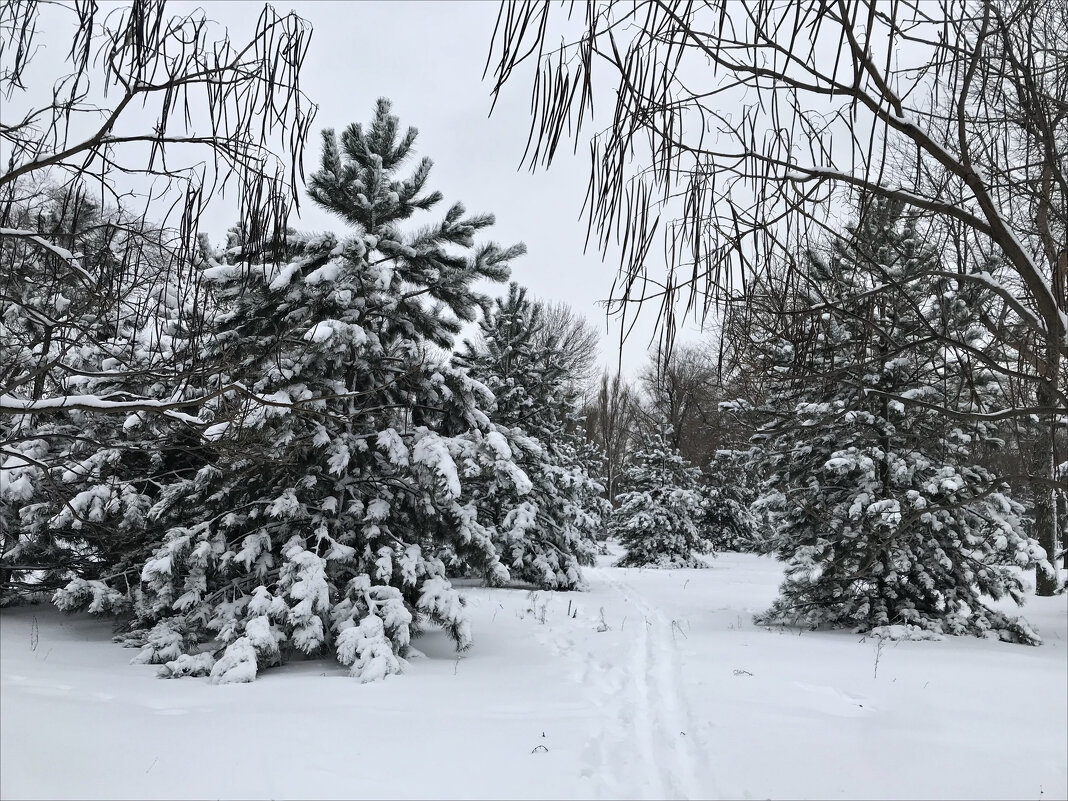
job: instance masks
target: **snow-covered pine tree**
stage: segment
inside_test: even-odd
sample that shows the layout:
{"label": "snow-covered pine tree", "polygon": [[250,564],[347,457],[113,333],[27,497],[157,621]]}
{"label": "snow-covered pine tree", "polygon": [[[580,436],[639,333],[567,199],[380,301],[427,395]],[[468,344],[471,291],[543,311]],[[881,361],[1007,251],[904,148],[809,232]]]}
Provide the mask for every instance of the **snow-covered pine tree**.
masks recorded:
{"label": "snow-covered pine tree", "polygon": [[[216,389],[239,383],[260,400],[251,403],[245,392],[224,391],[216,401],[217,424],[205,432],[220,448],[221,458],[164,488],[148,515],[171,524],[164,543],[142,569],[142,592],[135,605],[138,630],[128,641],[142,646],[141,661],[163,663],[162,675],[206,674],[218,682],[245,681],[294,652],[331,652],[364,681],[398,672],[415,624],[422,618],[443,625],[461,649],[471,642],[463,601],[448,582],[440,553],[458,553],[500,580],[507,578],[488,529],[465,487],[471,479],[522,485],[527,479],[508,457],[508,444],[480,409],[493,400],[486,389],[435,356],[433,346],[448,348],[462,321],[473,319],[489,301],[474,291],[475,281],[503,279],[522,246],[475,245],[475,235],[493,223],[490,215],[467,216],[457,203],[435,224],[407,234],[398,224],[437,205],[442,195],[423,191],[432,164],[424,158],[406,178],[399,172],[416,139],[415,128],[399,136],[397,120],[382,99],[370,126],[351,125],[338,140],[327,130],[321,166],[311,179],[312,198],[356,227],[353,238],[290,235],[283,253],[249,254],[238,231],[228,252],[203,271],[217,302],[216,335],[203,359],[217,366]],[[66,609],[87,604],[97,588],[74,583],[56,599]]]}
{"label": "snow-covered pine tree", "polygon": [[754,499],[754,493],[744,478],[745,471],[742,464],[744,453],[732,451],[719,451],[703,472],[700,488],[701,494],[701,510],[699,526],[704,536],[717,551],[753,552],[762,550],[763,531],[758,516],[751,511],[750,505]]}
{"label": "snow-covered pine tree", "polygon": [[942,269],[938,255],[923,247],[914,225],[891,204],[875,200],[845,234],[833,241],[828,255],[809,254],[810,296],[801,299],[792,338],[779,343],[776,374],[757,448],[770,477],[761,504],[770,509],[777,528],[773,544],[788,568],[777,602],[758,619],[763,623],[846,626],[864,631],[902,625],[898,632],[996,634],[1004,639],[1028,643],[1038,640],[1027,624],[990,609],[984,598],[1022,600],[1018,570],[1033,565],[1041,552],[1020,526],[1022,509],[975,459],[978,449],[999,444],[995,423],[980,418],[956,423],[940,409],[982,412],[1000,391],[997,382],[946,340],[986,345],[975,314],[984,297],[974,283],[937,276]]}
{"label": "snow-covered pine tree", "polygon": [[669,444],[668,434],[662,429],[657,429],[628,458],[620,482],[622,491],[616,498],[616,505],[609,520],[609,535],[618,538],[627,549],[627,554],[616,563],[622,567],[707,567],[700,554],[714,554],[713,546],[701,528],[702,500],[699,482],[700,471],[689,464],[676,449]]}
{"label": "snow-covered pine tree", "polygon": [[481,322],[478,343],[470,343],[456,361],[493,393],[495,400],[490,416],[500,433],[506,435],[511,456],[530,480],[522,496],[512,487],[496,483],[479,485],[478,505],[494,519],[498,548],[513,577],[550,589],[576,589],[584,586],[579,565],[593,563],[594,541],[608,506],[601,496],[602,488],[590,475],[581,429],[578,398],[565,368],[567,354],[560,352],[561,344],[544,330],[544,306],[528,299],[526,290],[512,283],[507,297],[498,299],[492,311]]}
{"label": "snow-covered pine tree", "polygon": [[585,433],[577,446],[579,463],[583,465],[588,475],[600,489],[599,495],[589,503],[596,504],[598,516],[598,525],[593,533],[595,553],[604,556],[610,555],[608,525],[613,506],[607,492],[607,458],[596,442],[591,441]]}

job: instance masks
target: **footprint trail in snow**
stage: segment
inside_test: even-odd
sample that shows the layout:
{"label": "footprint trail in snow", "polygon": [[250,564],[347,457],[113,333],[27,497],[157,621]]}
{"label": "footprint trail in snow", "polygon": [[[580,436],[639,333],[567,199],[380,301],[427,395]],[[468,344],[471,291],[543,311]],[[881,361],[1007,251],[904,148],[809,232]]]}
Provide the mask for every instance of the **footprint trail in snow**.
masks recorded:
{"label": "footprint trail in snow", "polygon": [[[621,600],[623,608],[612,610],[615,619],[626,620],[612,636],[601,640],[606,648],[577,653],[574,639],[548,626],[542,639],[557,653],[581,660],[575,678],[590,687],[597,706],[606,710],[604,722],[587,744],[584,774],[593,779],[603,797],[677,798],[682,799],[706,798],[717,794],[706,766],[709,754],[681,690],[681,659],[670,621],[628,584],[614,575],[615,569],[588,569],[588,580],[610,587]],[[583,614],[580,625],[593,625],[601,619]],[[584,641],[596,647],[598,639]]]}
{"label": "footprint trail in snow", "polygon": [[637,635],[632,647],[630,678],[632,698],[621,697],[622,704],[635,703],[635,732],[645,761],[649,767],[650,789],[654,797],[689,798],[708,797],[710,789],[704,765],[708,756],[698,729],[691,717],[681,689],[681,664],[678,646],[673,635],[671,622],[633,588],[617,578],[610,569],[598,571],[597,577],[612,587],[640,617],[634,629]]}

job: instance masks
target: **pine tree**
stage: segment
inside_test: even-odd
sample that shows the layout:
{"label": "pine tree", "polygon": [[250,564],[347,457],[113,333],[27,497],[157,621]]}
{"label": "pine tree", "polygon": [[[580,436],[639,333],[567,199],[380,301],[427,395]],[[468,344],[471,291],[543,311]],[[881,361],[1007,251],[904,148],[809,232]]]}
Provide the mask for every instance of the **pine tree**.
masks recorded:
{"label": "pine tree", "polygon": [[528,299],[525,290],[512,283],[507,297],[498,299],[493,310],[482,320],[478,344],[467,343],[466,351],[456,360],[493,393],[495,399],[490,419],[507,438],[507,452],[530,480],[525,487],[486,486],[479,494],[479,506],[495,518],[498,547],[513,577],[550,589],[573,589],[585,587],[579,565],[593,563],[594,542],[605,510],[601,487],[591,476],[586,462],[576,391],[564,366],[568,362],[559,342],[545,330],[543,306]]}
{"label": "pine tree", "polygon": [[[584,434],[577,445],[578,461],[600,491],[586,502],[597,511],[597,524],[593,534],[593,545],[596,554],[606,556],[610,554],[608,538],[608,525],[613,507],[608,495],[608,459],[602,450]],[[588,410],[588,406],[583,409],[584,413]]]}
{"label": "pine tree", "polygon": [[977,461],[977,450],[999,444],[997,429],[990,421],[954,422],[940,409],[982,412],[1001,389],[994,380],[944,341],[983,342],[975,311],[984,298],[973,283],[943,278],[938,256],[923,247],[912,221],[902,219],[896,206],[874,202],[844,236],[834,240],[828,256],[810,253],[811,294],[799,303],[811,311],[800,315],[791,340],[779,342],[773,371],[779,376],[764,411],[767,421],[756,439],[769,477],[762,505],[771,509],[777,528],[773,545],[788,567],[778,600],[760,619],[767,623],[846,626],[865,631],[893,625],[932,634],[995,633],[1004,639],[1035,643],[1036,637],[1026,624],[989,609],[983,597],[1023,599],[1017,569],[1033,565],[1040,551],[1021,529],[1021,508]]}
{"label": "pine tree", "polygon": [[[221,450],[221,458],[165,486],[148,515],[171,526],[162,545],[143,567],[130,644],[141,646],[140,661],[163,664],[162,676],[209,674],[217,682],[246,681],[295,652],[330,652],[364,681],[399,672],[411,635],[421,620],[443,625],[460,649],[472,641],[463,601],[447,580],[443,557],[457,554],[499,580],[507,579],[488,526],[467,489],[472,480],[513,485],[526,479],[499,448],[504,440],[481,409],[493,401],[486,389],[434,355],[489,302],[472,288],[478,280],[501,280],[523,248],[474,243],[476,234],[494,222],[490,215],[467,216],[457,203],[439,223],[407,234],[398,224],[437,205],[442,195],[423,192],[432,164],[424,158],[406,178],[398,173],[416,140],[415,128],[400,136],[396,119],[383,99],[370,126],[351,125],[338,140],[327,130],[320,170],[311,177],[312,198],[357,229],[352,238],[292,235],[276,253],[250,252],[240,231],[204,272],[217,304],[216,332],[204,359],[215,366],[217,424],[204,432]],[[75,582],[56,597],[61,607],[76,608],[106,594],[100,587]],[[239,382],[246,392],[221,391]]]}
{"label": "pine tree", "polygon": [[703,473],[701,486],[701,511],[699,526],[703,535],[717,551],[722,550],[738,552],[758,552],[762,550],[764,533],[758,517],[750,508],[754,494],[744,478],[745,472],[740,455],[732,451],[719,452]]}
{"label": "pine tree", "polygon": [[714,554],[712,545],[701,529],[702,499],[698,483],[700,471],[690,466],[677,450],[670,446],[667,433],[660,428],[629,457],[621,479],[622,492],[618,495],[609,522],[609,535],[618,538],[627,549],[627,554],[616,563],[622,567],[707,567],[698,554]]}

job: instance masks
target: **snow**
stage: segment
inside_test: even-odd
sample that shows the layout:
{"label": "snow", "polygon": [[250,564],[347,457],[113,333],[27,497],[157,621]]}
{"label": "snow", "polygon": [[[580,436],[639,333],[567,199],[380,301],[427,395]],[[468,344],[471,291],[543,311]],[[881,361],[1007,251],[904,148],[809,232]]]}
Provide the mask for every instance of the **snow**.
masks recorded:
{"label": "snow", "polygon": [[212,684],[227,684],[248,683],[255,680],[257,672],[256,653],[248,637],[240,637],[227,647],[222,657],[211,669],[210,680]]}
{"label": "snow", "polygon": [[92,285],[93,277],[79,265],[80,258],[70,251],[46,240],[32,231],[0,227],[0,237],[8,236],[25,238],[31,240],[39,246],[51,252],[56,256],[64,261]]}
{"label": "snow", "polygon": [[181,404],[156,399],[144,398],[127,401],[113,401],[93,395],[73,395],[33,400],[20,398],[7,394],[0,394],[0,411],[5,409],[15,413],[40,413],[65,409],[78,409],[107,412],[158,410],[164,415],[181,421],[195,424],[201,422],[197,417],[176,411],[173,407]]}
{"label": "snow", "polygon": [[453,498],[459,497],[461,493],[461,487],[457,467],[449,451],[448,446],[444,439],[435,433],[421,427],[421,434],[412,451],[412,459],[415,463],[424,465],[432,469],[441,477]]}
{"label": "snow", "polygon": [[304,340],[316,343],[321,343],[331,338],[335,332],[333,321],[324,321],[315,323],[304,335]]}
{"label": "snow", "polygon": [[204,439],[208,441],[215,441],[221,439],[231,427],[231,421],[225,421],[207,427],[203,433]]}
{"label": "snow", "polygon": [[[314,285],[323,282],[331,282],[335,281],[340,273],[341,266],[335,259],[310,273],[305,279],[306,284]],[[339,255],[343,246],[340,242],[331,253],[332,256]]]}
{"label": "snow", "polygon": [[499,459],[503,461],[510,461],[514,458],[511,449],[505,437],[498,431],[489,431],[486,436],[486,442],[494,451]]}
{"label": "snow", "polygon": [[[590,592],[553,593],[465,586],[475,645],[458,656],[442,631],[417,638],[402,674],[363,684],[333,660],[297,659],[248,683],[212,685],[224,671],[217,664],[212,677],[157,680],[158,666],[128,664],[132,652],[110,642],[110,623],[83,615],[63,616],[45,605],[0,610],[0,796],[7,798],[604,798],[1064,798],[1068,793],[1068,688],[1068,613],[1064,598],[1032,598],[1024,612],[1046,642],[1036,648],[968,637],[917,642],[903,626],[876,636],[755,627],[751,615],[772,603],[782,572],[770,557],[721,553],[708,570],[629,570],[607,567],[615,553],[587,572]],[[253,666],[233,653],[226,681],[240,681]]]}
{"label": "snow", "polygon": [[302,262],[294,262],[282,266],[277,269],[277,273],[273,277],[269,284],[269,288],[276,291],[284,289],[289,285],[293,278],[300,270],[302,266]]}

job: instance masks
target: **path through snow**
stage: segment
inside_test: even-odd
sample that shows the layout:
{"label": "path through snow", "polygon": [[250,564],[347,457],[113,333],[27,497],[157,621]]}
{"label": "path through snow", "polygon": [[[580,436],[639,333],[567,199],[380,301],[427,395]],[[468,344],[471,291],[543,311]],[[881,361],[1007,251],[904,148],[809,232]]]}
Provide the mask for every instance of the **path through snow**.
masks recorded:
{"label": "path through snow", "polygon": [[[681,668],[678,636],[682,631],[656,608],[615,568],[594,568],[587,571],[591,595],[609,603],[598,607],[598,611],[560,615],[561,603],[546,593],[533,593],[531,607],[536,619],[545,626],[541,639],[556,653],[572,659],[578,667],[574,674],[605,712],[586,743],[584,774],[594,780],[601,797],[660,798],[683,799],[717,797],[706,768],[710,755],[692,715],[681,682]],[[596,636],[583,636],[591,629]],[[614,623],[608,625],[606,613]]]}
{"label": "path through snow", "polygon": [[[628,691],[619,695],[617,702],[623,719],[631,721],[632,738],[630,752],[636,749],[635,760],[645,765],[645,788],[651,798],[693,798],[718,797],[709,785],[705,768],[710,754],[703,745],[700,730],[691,716],[681,683],[681,672],[678,635],[683,634],[676,621],[670,621],[647,601],[633,585],[618,577],[619,572],[610,567],[588,571],[591,583],[603,582],[620,596],[625,607],[633,611],[626,618],[632,620],[630,640],[623,645],[631,654]],[[627,633],[626,625],[621,624],[621,633]]]}

